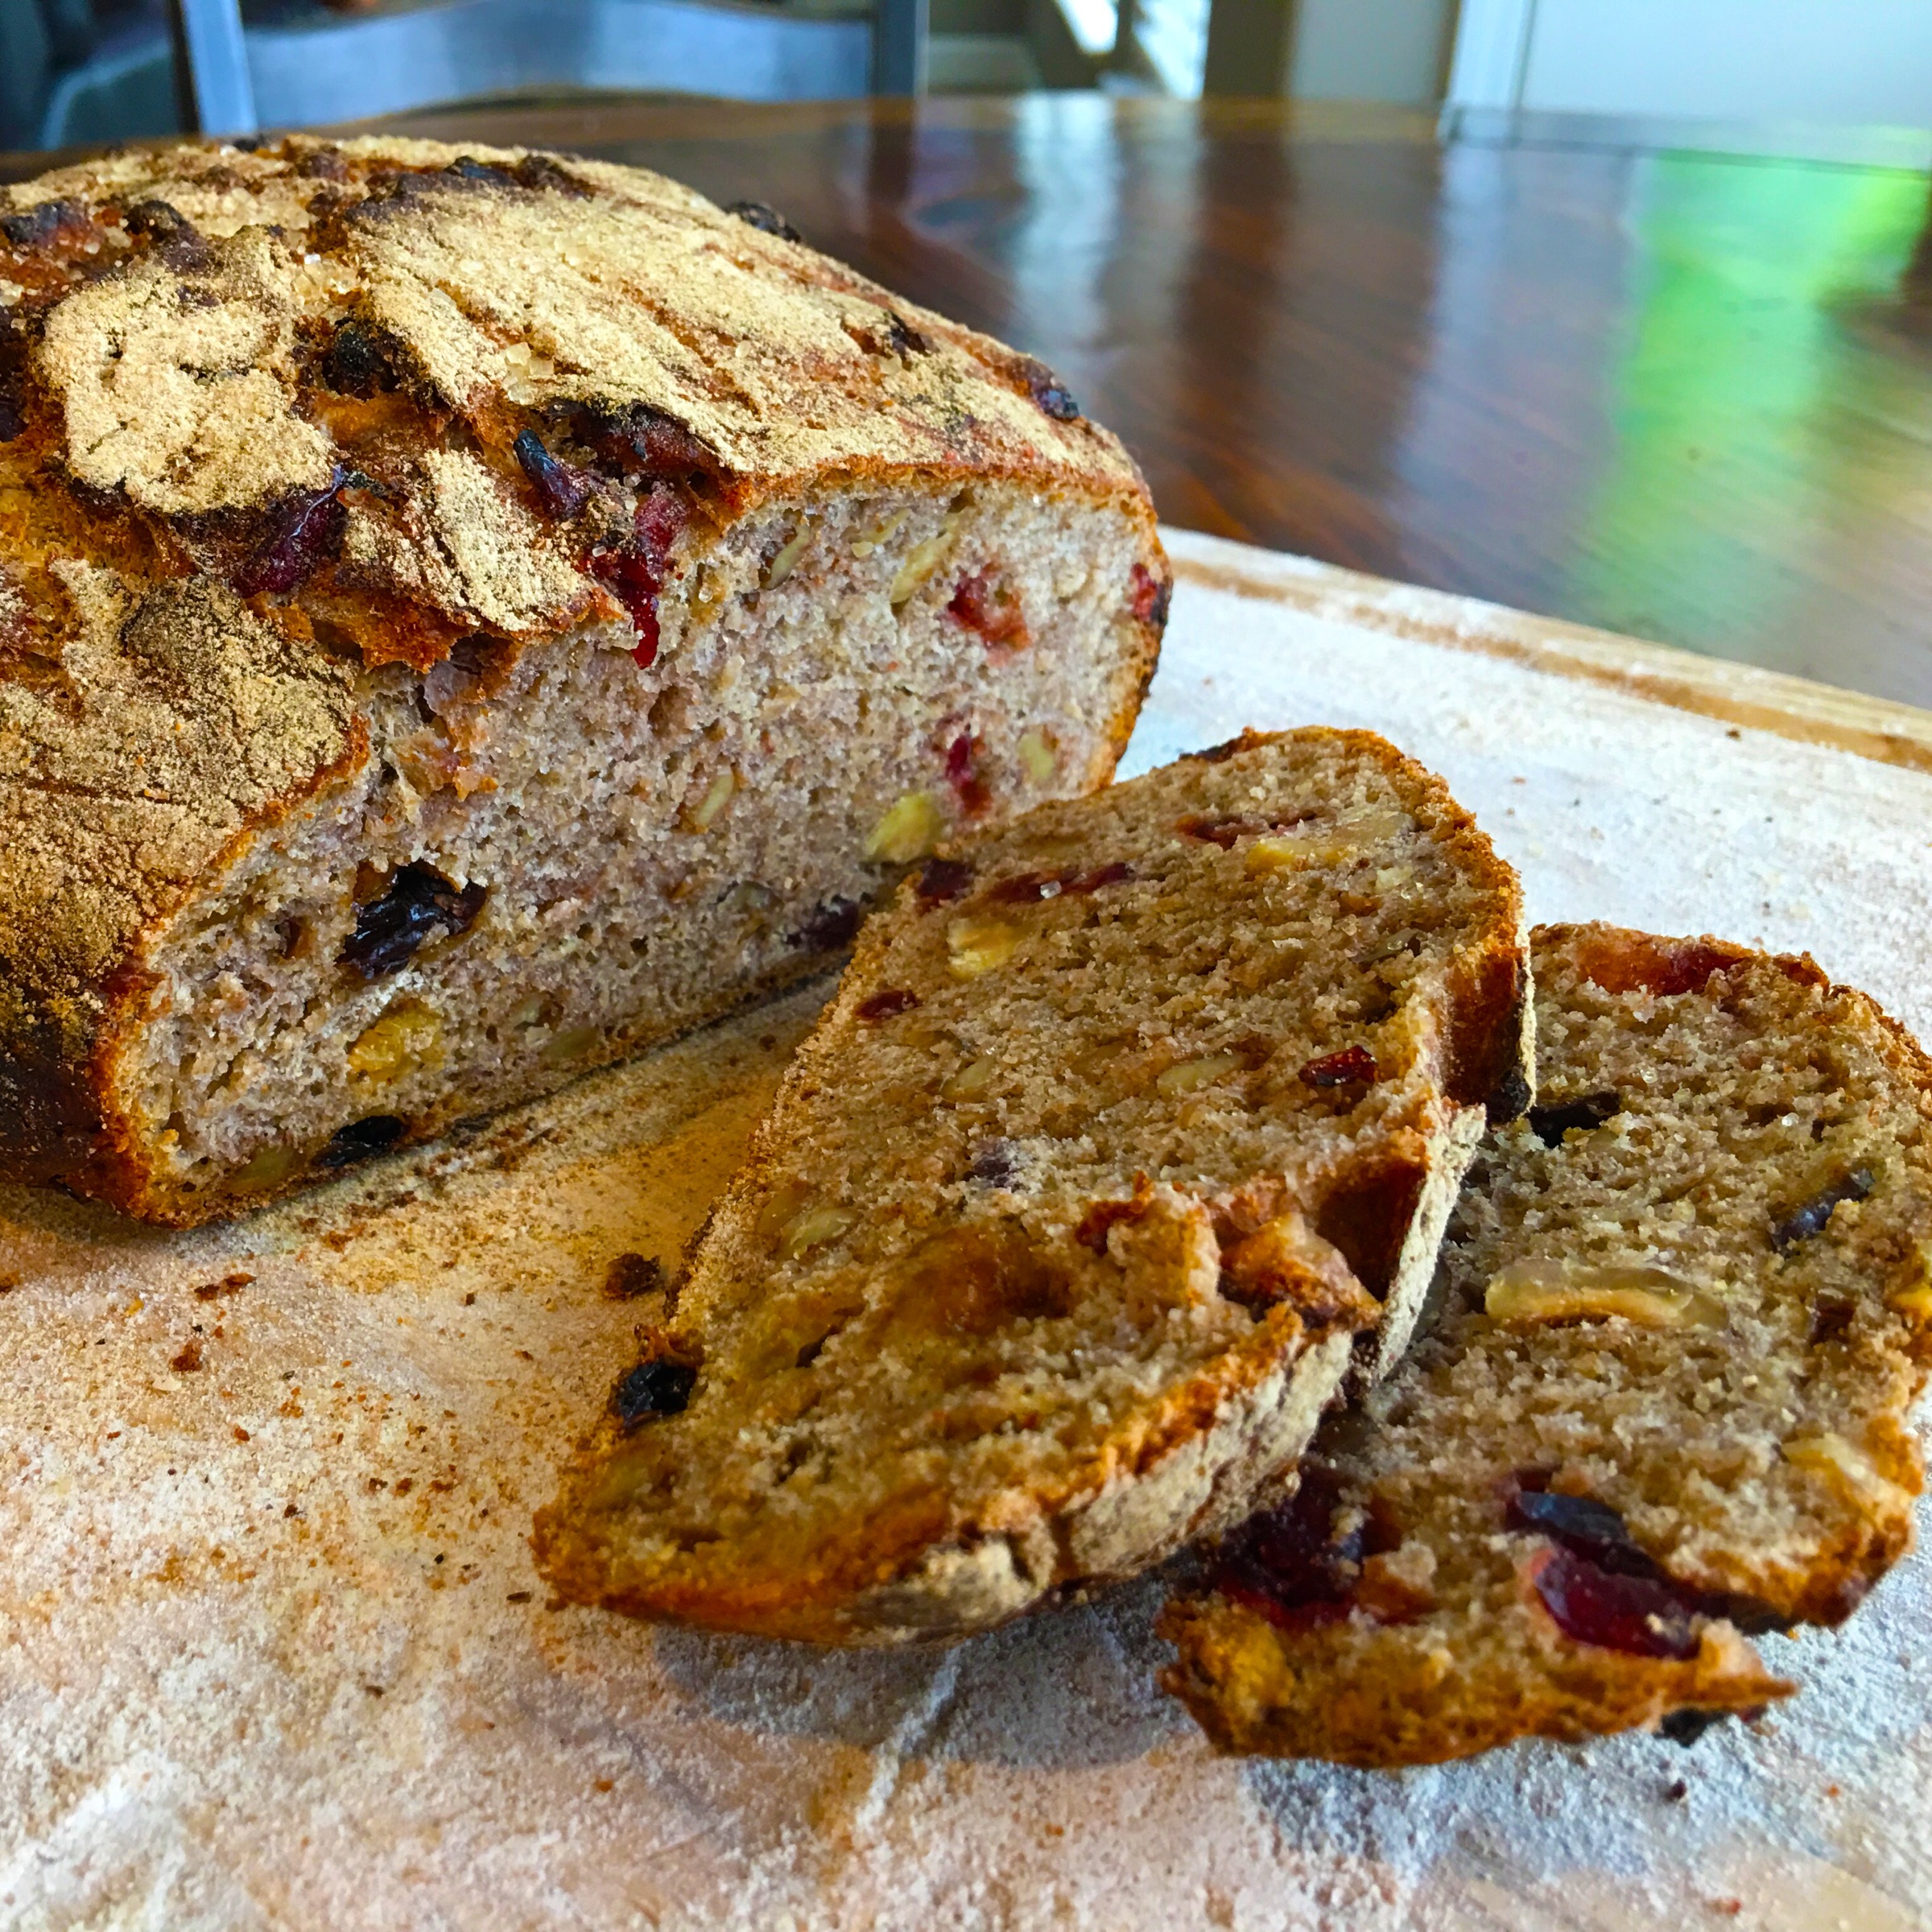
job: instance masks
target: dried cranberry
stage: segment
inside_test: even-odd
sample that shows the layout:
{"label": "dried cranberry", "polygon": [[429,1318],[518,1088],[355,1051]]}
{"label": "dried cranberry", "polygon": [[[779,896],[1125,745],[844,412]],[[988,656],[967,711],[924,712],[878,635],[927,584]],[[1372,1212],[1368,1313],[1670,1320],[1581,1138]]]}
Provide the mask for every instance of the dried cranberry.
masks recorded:
{"label": "dried cranberry", "polygon": [[861,1001],[855,1009],[855,1017],[862,1022],[874,1022],[891,1018],[918,1006],[920,1003],[917,995],[906,989],[885,989]]}
{"label": "dried cranberry", "polygon": [[969,890],[975,876],[972,865],[958,859],[936,857],[927,860],[915,886],[919,898],[929,906],[955,901]]}
{"label": "dried cranberry", "polygon": [[627,1433],[652,1418],[679,1413],[686,1408],[698,1373],[694,1367],[667,1358],[640,1362],[622,1376],[613,1387],[609,1406],[612,1413]]}
{"label": "dried cranberry", "polygon": [[1116,884],[1133,881],[1137,876],[1132,865],[1125,861],[1114,861],[1085,872],[1063,877],[1060,882],[1063,893],[1072,896],[1084,896]]}
{"label": "dried cranberry", "polygon": [[1847,1201],[1862,1200],[1868,1195],[1876,1183],[1870,1170],[1860,1167],[1830,1185],[1805,1205],[1773,1222],[1770,1232],[1771,1245],[1781,1253],[1800,1241],[1814,1237],[1824,1230],[1838,1205]]}
{"label": "dried cranberry", "polygon": [[976,758],[980,742],[969,733],[961,733],[950,745],[946,753],[945,775],[967,817],[982,815],[991,803],[991,790],[976,770]]}
{"label": "dried cranberry", "polygon": [[371,1116],[349,1124],[337,1131],[316,1158],[313,1165],[324,1169],[336,1169],[354,1165],[374,1157],[395,1144],[406,1133],[406,1121],[393,1115]]}
{"label": "dried cranberry", "polygon": [[1616,1573],[1560,1546],[1538,1560],[1531,1575],[1537,1594],[1558,1627],[1576,1641],[1637,1655],[1682,1660],[1696,1656],[1699,1645],[1690,1608],[1674,1585],[1649,1577]]}
{"label": "dried cranberry", "polygon": [[763,202],[743,198],[727,204],[724,212],[736,217],[758,231],[794,242],[803,242],[802,234],[780,213]]}
{"label": "dried cranberry", "polygon": [[1532,1129],[1546,1147],[1554,1147],[1562,1141],[1567,1130],[1591,1130],[1621,1111],[1620,1095],[1614,1089],[1603,1089],[1572,1099],[1530,1108],[1528,1117]]}
{"label": "dried cranberry", "polygon": [[[1134,618],[1157,630],[1163,630],[1168,617],[1172,584],[1157,576],[1138,562],[1133,566],[1130,574],[1130,609]],[[1195,754],[1203,758],[1208,754]]]}
{"label": "dried cranberry", "polygon": [[359,908],[355,929],[338,956],[339,963],[352,968],[365,980],[372,982],[401,970],[423,943],[440,934],[452,937],[468,931],[479,914],[486,898],[486,887],[475,882],[460,888],[431,866],[414,862],[398,869],[384,895]]}
{"label": "dried cranberry", "polygon": [[947,616],[979,636],[989,647],[1019,648],[1028,642],[1028,632],[1018,599],[1009,588],[998,582],[990,565],[962,577],[947,608]]}
{"label": "dried cranberry", "polygon": [[1054,372],[1042,362],[1029,358],[1023,362],[1022,369],[1030,396],[1042,411],[1057,421],[1067,422],[1078,419],[1082,413],[1078,404]]}
{"label": "dried cranberry", "polygon": [[1713,974],[1727,972],[1741,963],[1744,956],[1736,952],[1695,940],[1682,942],[1620,937],[1583,943],[1578,949],[1578,962],[1586,978],[1603,989],[1616,995],[1638,990],[1661,998],[1702,990]]}
{"label": "dried cranberry", "polygon": [[547,513],[555,520],[567,521],[580,514],[590,494],[589,481],[575,467],[550,453],[534,431],[526,428],[518,433],[512,450],[524,474],[535,489]]}
{"label": "dried cranberry", "polygon": [[347,524],[347,513],[339,498],[348,479],[340,475],[324,490],[299,493],[283,500],[273,514],[269,534],[243,560],[230,580],[240,595],[284,594],[295,589],[324,563],[337,555]]}
{"label": "dried cranberry", "polygon": [[1259,821],[1249,819],[1215,819],[1196,814],[1180,820],[1175,828],[1182,836],[1198,842],[1212,844],[1224,849],[1230,849],[1241,837],[1257,833],[1266,828]]}
{"label": "dried cranberry", "polygon": [[1041,902],[1059,896],[1065,888],[1059,877],[1038,873],[1026,873],[1001,881],[991,888],[986,896],[995,903],[1028,904]]}
{"label": "dried cranberry", "polygon": [[639,640],[633,654],[641,667],[648,668],[654,660],[659,642],[658,600],[667,573],[670,547],[689,519],[689,506],[681,494],[665,484],[654,485],[634,512],[632,537],[620,548],[593,551],[586,565],[589,573],[609,588],[630,614]]}
{"label": "dried cranberry", "polygon": [[1299,1068],[1299,1077],[1309,1085],[1319,1088],[1329,1088],[1354,1084],[1373,1084],[1379,1078],[1379,1070],[1372,1052],[1359,1043],[1328,1055],[1311,1059]]}
{"label": "dried cranberry", "polygon": [[863,916],[862,908],[855,900],[840,896],[827,899],[813,910],[800,931],[791,936],[792,944],[816,951],[830,952],[848,947],[856,937]]}

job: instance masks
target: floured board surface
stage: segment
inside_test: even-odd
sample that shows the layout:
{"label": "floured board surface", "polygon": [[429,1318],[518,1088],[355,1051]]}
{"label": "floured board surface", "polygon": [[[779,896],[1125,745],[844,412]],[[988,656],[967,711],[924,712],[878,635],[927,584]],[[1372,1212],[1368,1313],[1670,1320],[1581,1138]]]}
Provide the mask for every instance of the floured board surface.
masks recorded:
{"label": "floured board surface", "polygon": [[[1721,1727],[1689,1752],[1651,1737],[1517,1748],[1465,1765],[1397,1775],[1220,1761],[1154,1685],[1158,1579],[941,1653],[842,1654],[657,1631],[546,1602],[525,1538],[560,1459],[631,1354],[633,1315],[602,1287],[617,1253],[672,1258],[728,1173],[823,989],[808,992],[230,1228],[159,1234],[54,1196],[1,1192],[0,1459],[0,1927],[1088,1927],[1909,1928],[1932,1920],[1932,1580],[1922,1558],[1901,1565],[1844,1632],[1765,1643],[1802,1695],[1753,1728]],[[1185,536],[1169,646],[1128,770],[1256,725],[1370,724],[1440,770],[1523,873],[1534,917],[1595,917],[1805,950],[1932,1035],[1932,729],[1926,716]]]}

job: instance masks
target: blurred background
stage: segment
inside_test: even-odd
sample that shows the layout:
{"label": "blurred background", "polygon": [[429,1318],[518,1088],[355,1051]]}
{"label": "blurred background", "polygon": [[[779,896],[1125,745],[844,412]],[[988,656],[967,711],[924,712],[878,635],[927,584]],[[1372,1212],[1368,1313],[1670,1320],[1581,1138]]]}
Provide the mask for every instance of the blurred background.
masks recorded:
{"label": "blurred background", "polygon": [[284,0],[0,0],[0,178],[25,179],[47,164],[35,151],[202,128],[216,134],[371,121],[449,140],[558,147],[658,167],[724,203],[745,196],[781,208],[811,242],[909,296],[1042,356],[1140,460],[1167,522],[1932,706],[1932,0],[466,0],[337,7]]}
{"label": "blurred background", "polygon": [[[328,118],[349,98],[336,70],[353,70],[359,116],[461,98],[605,86],[739,97],[888,93],[1021,93],[1043,89],[1349,101],[1447,109],[1455,125],[1513,117],[1515,131],[1550,132],[1554,117],[1667,118],[1753,128],[1752,141],[1780,149],[1819,147],[1819,130],[1922,129],[1932,125],[1932,6],[1924,0],[881,0],[917,40],[897,74],[881,74],[877,60],[706,59],[700,46],[665,43],[663,20],[697,10],[694,0],[466,0],[432,7],[395,0],[244,0],[258,89],[285,108],[281,76],[300,72],[316,113],[264,115],[279,122]],[[168,0],[0,0],[0,147],[44,148],[171,133],[192,114],[177,83]],[[819,27],[823,47],[849,46],[872,19],[867,0],[721,0],[712,10],[747,25]],[[232,13],[234,0],[188,0],[188,16]],[[407,31],[396,17],[427,12],[444,19]],[[362,31],[332,35],[348,15]]]}

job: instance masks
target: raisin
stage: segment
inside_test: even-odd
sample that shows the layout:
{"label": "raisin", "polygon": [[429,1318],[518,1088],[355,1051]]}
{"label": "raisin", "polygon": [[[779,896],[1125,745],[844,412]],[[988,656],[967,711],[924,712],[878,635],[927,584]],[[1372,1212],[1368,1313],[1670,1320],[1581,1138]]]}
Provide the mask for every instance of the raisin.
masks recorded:
{"label": "raisin", "polygon": [[614,411],[580,403],[557,405],[555,412],[571,436],[589,447],[603,471],[614,476],[684,477],[716,467],[709,450],[679,422],[662,411],[639,403]]}
{"label": "raisin", "polygon": [[1286,1502],[1253,1517],[1224,1543],[1211,1580],[1222,1593],[1288,1629],[1303,1629],[1346,1617],[1352,1605],[1354,1583],[1363,1558],[1393,1549],[1402,1539],[1374,1509],[1348,1512],[1349,1530],[1335,1534],[1342,1499],[1339,1479],[1323,1464],[1305,1463],[1297,1492]]}
{"label": "raisin", "polygon": [[20,435],[25,425],[25,371],[15,366],[0,365],[0,443],[11,442]]}
{"label": "raisin", "polygon": [[1299,1068],[1299,1077],[1309,1085],[1319,1088],[1330,1088],[1352,1084],[1373,1084],[1379,1078],[1379,1070],[1372,1052],[1359,1043],[1330,1055],[1311,1059]]}
{"label": "raisin", "polygon": [[1620,1095],[1614,1089],[1603,1089],[1571,1099],[1530,1108],[1528,1118],[1532,1129],[1547,1148],[1560,1145],[1567,1130],[1591,1130],[1621,1111]]}
{"label": "raisin", "polygon": [[337,1169],[355,1165],[378,1155],[401,1140],[406,1130],[406,1121],[394,1116],[380,1114],[353,1122],[339,1129],[315,1158],[314,1165],[323,1169]]}
{"label": "raisin", "polygon": [[908,324],[896,312],[888,310],[886,313],[889,344],[891,352],[908,361],[912,355],[931,353],[931,345],[924,335]]}
{"label": "raisin", "polygon": [[431,865],[412,862],[397,871],[386,893],[359,909],[355,928],[338,956],[339,963],[353,968],[365,980],[373,981],[400,971],[425,943],[438,935],[454,937],[470,929],[484,906],[487,888],[476,882],[460,888]]}
{"label": "raisin", "polygon": [[1525,1486],[1512,1496],[1506,1517],[1511,1528],[1533,1530],[1606,1571],[1653,1580],[1668,1580],[1661,1567],[1635,1542],[1620,1511],[1596,1498]]}
{"label": "raisin", "polygon": [[906,989],[886,989],[874,993],[859,1003],[855,1010],[855,1017],[863,1022],[875,1022],[894,1017],[918,1006],[920,1003],[917,995]]}
{"label": "raisin", "polygon": [[948,746],[945,762],[945,775],[967,817],[982,815],[991,803],[991,790],[975,767],[980,742],[969,733],[961,733]]}
{"label": "raisin", "polygon": [[448,165],[442,171],[456,180],[479,186],[508,188],[516,184],[514,177],[506,170],[483,163],[471,156],[463,155]]}
{"label": "raisin", "polygon": [[1069,422],[1079,419],[1082,412],[1076,401],[1054,372],[1042,363],[1028,357],[1022,365],[1028,394],[1043,413],[1057,421]]}
{"label": "raisin", "polygon": [[963,896],[974,883],[974,869],[968,862],[955,859],[936,857],[927,860],[919,876],[916,888],[919,898],[928,906],[952,902]]}
{"label": "raisin", "polygon": [[1632,1654],[1682,1660],[1696,1656],[1700,1645],[1690,1606],[1674,1585],[1650,1577],[1613,1571],[1558,1546],[1538,1563],[1531,1579],[1537,1594],[1558,1627],[1576,1641]]}
{"label": "raisin", "polygon": [[[1171,597],[1171,582],[1157,577],[1142,564],[1136,563],[1130,572],[1130,609],[1134,618],[1157,630],[1163,630],[1167,621]],[[1207,758],[1206,753],[1196,753],[1197,758]]]}
{"label": "raisin", "polygon": [[63,230],[89,225],[89,213],[85,204],[70,199],[43,201],[23,212],[0,217],[0,234],[12,248],[25,252],[43,248]]}
{"label": "raisin", "polygon": [[[1686,1707],[1668,1712],[1659,1721],[1657,1729],[1660,1736],[1686,1748],[1696,1743],[1711,1727],[1740,1714],[1729,1711]],[[1682,1780],[1674,1781],[1665,1794],[1670,1802],[1681,1802],[1688,1790]]]}
{"label": "raisin", "polygon": [[349,177],[350,171],[346,159],[338,148],[322,147],[306,155],[295,163],[295,171],[298,177],[335,182],[346,181]]}
{"label": "raisin", "polygon": [[1022,1152],[1016,1143],[1003,1137],[983,1141],[975,1147],[967,1170],[968,1179],[980,1185],[994,1187],[1009,1187],[1018,1175],[1022,1163]]}
{"label": "raisin", "polygon": [[761,232],[794,242],[803,242],[801,233],[782,215],[766,204],[754,200],[743,199],[728,204],[724,211]]}
{"label": "raisin", "polygon": [[652,1418],[679,1413],[686,1408],[696,1378],[696,1368],[672,1360],[659,1359],[638,1363],[617,1381],[609,1404],[612,1413],[628,1433]]}
{"label": "raisin", "polygon": [[337,555],[347,524],[347,513],[339,498],[345,479],[339,478],[324,490],[299,493],[285,499],[271,514],[268,534],[235,569],[230,580],[240,595],[284,594],[295,589],[324,563]]}
{"label": "raisin", "polygon": [[665,1290],[667,1275],[660,1261],[634,1253],[624,1253],[613,1258],[607,1272],[602,1291],[606,1298],[629,1301]]}
{"label": "raisin", "polygon": [[1809,1334],[1810,1343],[1814,1346],[1840,1338],[1852,1327],[1857,1312],[1852,1302],[1839,1297],[1823,1297],[1814,1307]]}
{"label": "raisin", "polygon": [[398,344],[387,330],[352,317],[334,329],[322,361],[322,378],[331,390],[364,398],[397,388],[399,378],[396,361]]}
{"label": "raisin", "polygon": [[555,520],[568,521],[580,514],[590,494],[588,480],[575,467],[550,453],[535,431],[526,427],[515,437],[512,450],[523,473],[535,489],[547,513]]}
{"label": "raisin", "polygon": [[947,608],[947,616],[979,636],[989,647],[1018,649],[1028,643],[1029,634],[1019,601],[1010,588],[997,581],[989,565],[962,577]]}
{"label": "raisin", "polygon": [[555,158],[541,153],[525,155],[509,171],[517,184],[531,192],[557,193],[572,199],[590,199],[592,191],[586,183],[560,165]]}
{"label": "raisin", "polygon": [[791,936],[793,945],[828,952],[849,946],[857,935],[864,914],[857,901],[838,895],[820,903],[810,914],[800,931]]}
{"label": "raisin", "polygon": [[1769,1236],[1773,1249],[1781,1253],[1799,1242],[1815,1236],[1826,1228],[1836,1208],[1843,1202],[1862,1200],[1870,1194],[1876,1183],[1872,1170],[1860,1166],[1827,1187],[1806,1204],[1773,1221]]}
{"label": "raisin", "polygon": [[179,271],[204,266],[209,259],[208,245],[194,225],[169,202],[156,198],[142,200],[126,210],[122,221],[126,231],[147,240],[167,266]]}

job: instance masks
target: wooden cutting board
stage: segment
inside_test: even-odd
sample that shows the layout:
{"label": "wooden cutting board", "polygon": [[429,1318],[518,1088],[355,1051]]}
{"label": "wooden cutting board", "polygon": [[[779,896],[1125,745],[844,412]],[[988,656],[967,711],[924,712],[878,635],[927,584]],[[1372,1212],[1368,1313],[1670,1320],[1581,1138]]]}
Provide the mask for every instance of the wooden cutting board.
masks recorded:
{"label": "wooden cutting board", "polygon": [[[1397,1775],[1220,1761],[1156,1688],[1158,1580],[941,1652],[856,1655],[659,1631],[547,1603],[525,1543],[530,1513],[632,1348],[631,1318],[601,1286],[619,1252],[672,1257],[726,1175],[824,989],[803,993],[499,1120],[473,1137],[398,1157],[234,1228],[162,1234],[55,1196],[1,1191],[0,1463],[0,1927],[357,1927],[1338,1928],[1699,1926],[1900,1931],[1932,1922],[1932,1609],[1924,1561],[1904,1563],[1843,1632],[1767,1642],[1802,1695],[1754,1727],[1718,1728],[1691,1751],[1641,1736]],[[1256,725],[1369,724],[1439,769],[1522,871],[1534,917],[1593,917],[1806,950],[1932,1035],[1932,716],[1179,533],[1180,581],[1166,655],[1125,770]]]}

